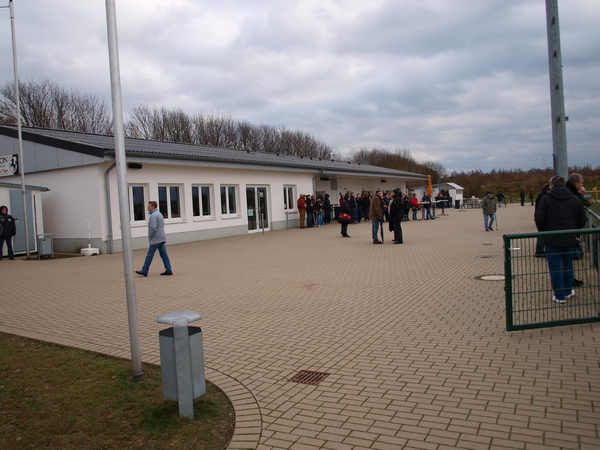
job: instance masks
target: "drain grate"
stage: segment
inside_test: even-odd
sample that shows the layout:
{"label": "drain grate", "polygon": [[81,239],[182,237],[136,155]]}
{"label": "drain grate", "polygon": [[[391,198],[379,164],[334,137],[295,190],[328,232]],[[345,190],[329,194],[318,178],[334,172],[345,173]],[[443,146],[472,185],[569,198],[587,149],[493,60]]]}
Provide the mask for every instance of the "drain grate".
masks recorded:
{"label": "drain grate", "polygon": [[312,385],[318,385],[322,381],[331,374],[327,373],[313,371],[310,371],[302,370],[288,381],[294,382]]}

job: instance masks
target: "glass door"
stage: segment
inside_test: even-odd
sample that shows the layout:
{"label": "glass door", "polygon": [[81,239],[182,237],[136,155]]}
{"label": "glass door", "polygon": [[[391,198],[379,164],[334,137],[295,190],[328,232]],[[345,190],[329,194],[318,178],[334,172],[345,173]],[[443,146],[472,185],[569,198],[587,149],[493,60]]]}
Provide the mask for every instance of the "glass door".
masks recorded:
{"label": "glass door", "polygon": [[268,230],[269,228],[269,213],[268,208],[267,187],[263,186],[247,186],[246,189],[247,205],[248,227],[249,231]]}

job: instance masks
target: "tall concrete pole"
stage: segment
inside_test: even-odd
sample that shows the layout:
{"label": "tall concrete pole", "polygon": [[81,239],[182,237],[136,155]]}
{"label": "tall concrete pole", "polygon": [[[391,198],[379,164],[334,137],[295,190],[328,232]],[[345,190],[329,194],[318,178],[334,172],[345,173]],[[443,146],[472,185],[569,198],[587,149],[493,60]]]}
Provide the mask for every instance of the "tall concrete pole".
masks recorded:
{"label": "tall concrete pole", "polygon": [[121,91],[115,0],[106,0],[108,39],[113,117],[113,123],[115,143],[115,150],[117,169],[118,193],[123,249],[123,256],[130,340],[134,381],[143,381],[143,376],[139,336],[133,263],[133,252],[129,211],[126,158],[125,153],[124,132]]}
{"label": "tall concrete pole", "polygon": [[553,147],[553,158],[554,174],[562,176],[567,180],[568,174],[568,164],[566,134],[566,123],[567,117],[565,116],[563,82],[562,75],[562,66],[558,9],[557,0],[546,0],[549,70],[551,105],[552,135]]}

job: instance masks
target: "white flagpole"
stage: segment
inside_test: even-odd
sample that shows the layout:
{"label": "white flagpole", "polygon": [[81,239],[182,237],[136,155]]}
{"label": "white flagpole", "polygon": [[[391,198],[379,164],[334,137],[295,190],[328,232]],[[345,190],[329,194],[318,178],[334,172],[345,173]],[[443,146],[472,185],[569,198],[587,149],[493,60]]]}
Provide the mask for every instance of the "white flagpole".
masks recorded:
{"label": "white flagpole", "polygon": [[12,37],[13,60],[14,70],[15,96],[17,125],[19,149],[19,169],[21,180],[21,188],[23,207],[25,238],[27,259],[30,259],[29,237],[28,216],[26,197],[25,174],[25,170],[23,152],[21,121],[19,82],[17,58],[16,45],[16,37],[13,0],[9,0],[10,13]]}
{"label": "white flagpole", "polygon": [[124,270],[126,286],[126,292],[131,352],[132,356],[133,374],[134,381],[143,381],[143,375],[140,348],[133,263],[133,253],[128,202],[127,172],[125,148],[119,61],[115,0],[106,0],[107,25],[113,114],[113,123],[115,143],[115,154],[117,167],[118,193],[122,237]]}

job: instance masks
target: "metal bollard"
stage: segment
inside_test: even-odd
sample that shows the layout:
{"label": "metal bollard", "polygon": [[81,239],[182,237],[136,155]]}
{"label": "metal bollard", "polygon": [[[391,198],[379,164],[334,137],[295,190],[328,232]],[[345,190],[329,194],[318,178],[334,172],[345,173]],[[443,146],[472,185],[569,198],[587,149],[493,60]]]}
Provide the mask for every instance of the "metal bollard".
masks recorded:
{"label": "metal bollard", "polygon": [[202,334],[200,327],[187,326],[191,323],[201,319],[201,314],[196,311],[178,311],[160,315],[156,322],[173,326],[159,332],[161,371],[164,398],[174,400],[178,402],[180,416],[193,420],[194,418],[193,400],[206,392]]}

